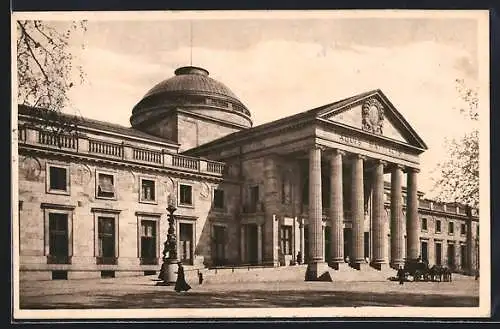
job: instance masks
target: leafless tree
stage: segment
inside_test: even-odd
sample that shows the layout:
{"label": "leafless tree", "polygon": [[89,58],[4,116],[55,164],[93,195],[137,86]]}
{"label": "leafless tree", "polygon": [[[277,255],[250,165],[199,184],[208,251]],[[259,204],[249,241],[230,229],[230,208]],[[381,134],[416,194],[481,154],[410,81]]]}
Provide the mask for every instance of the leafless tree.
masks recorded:
{"label": "leafless tree", "polygon": [[28,106],[37,112],[38,122],[40,129],[48,130],[56,136],[76,133],[76,128],[79,120],[77,116],[62,115],[62,110],[70,105],[68,91],[76,85],[83,83],[85,77],[82,65],[76,65],[70,44],[70,40],[74,32],[81,31],[85,32],[87,28],[86,21],[75,21],[56,25],[38,20],[16,20],[17,30],[17,61],[18,103]]}

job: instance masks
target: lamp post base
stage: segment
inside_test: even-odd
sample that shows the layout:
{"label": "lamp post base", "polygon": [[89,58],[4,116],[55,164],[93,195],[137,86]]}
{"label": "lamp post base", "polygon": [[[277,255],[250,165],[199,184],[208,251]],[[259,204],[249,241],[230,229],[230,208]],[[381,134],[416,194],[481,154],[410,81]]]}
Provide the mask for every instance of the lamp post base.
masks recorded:
{"label": "lamp post base", "polygon": [[177,269],[179,261],[177,260],[167,260],[163,262],[161,270],[161,279],[164,281],[157,282],[156,286],[168,286],[175,285],[177,278]]}

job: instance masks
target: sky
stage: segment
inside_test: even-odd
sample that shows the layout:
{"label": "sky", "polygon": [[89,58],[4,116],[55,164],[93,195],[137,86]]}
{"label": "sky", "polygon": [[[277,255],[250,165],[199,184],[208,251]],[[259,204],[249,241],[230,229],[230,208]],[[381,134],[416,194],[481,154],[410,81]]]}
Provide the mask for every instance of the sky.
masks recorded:
{"label": "sky", "polygon": [[269,13],[261,18],[251,17],[242,18],[228,17],[217,19],[200,16],[190,19],[166,19],[89,20],[87,32],[73,35],[72,50],[77,61],[82,64],[86,77],[85,83],[75,87],[70,93],[71,102],[81,115],[128,126],[132,108],[155,84],[174,75],[175,68],[187,65],[201,66],[210,72],[210,76],[228,86],[251,111],[255,126],[373,89],[381,89],[430,148],[421,157],[421,173],[418,188],[426,193],[426,197],[432,197],[432,173],[438,161],[444,160],[444,142],[446,138],[458,137],[471,128],[470,122],[459,113],[458,108],[463,106],[456,89],[455,79],[464,79],[468,87],[475,88],[479,86],[478,20],[468,17],[446,17],[430,16],[410,17],[324,16],[317,18],[308,15],[274,18]]}

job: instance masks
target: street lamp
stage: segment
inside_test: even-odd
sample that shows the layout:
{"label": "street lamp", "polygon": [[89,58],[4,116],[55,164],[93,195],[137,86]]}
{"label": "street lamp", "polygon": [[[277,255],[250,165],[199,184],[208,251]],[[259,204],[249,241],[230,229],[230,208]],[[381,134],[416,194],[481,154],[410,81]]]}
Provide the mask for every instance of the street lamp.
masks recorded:
{"label": "street lamp", "polygon": [[177,210],[176,205],[176,201],[173,196],[169,195],[168,200],[168,205],[166,209],[168,213],[167,219],[169,224],[167,238],[164,244],[163,257],[163,261],[159,277],[163,281],[156,284],[159,285],[171,285],[175,284],[176,278],[175,273],[177,269],[177,265],[179,262],[177,255],[177,240],[175,232],[175,219],[174,212]]}

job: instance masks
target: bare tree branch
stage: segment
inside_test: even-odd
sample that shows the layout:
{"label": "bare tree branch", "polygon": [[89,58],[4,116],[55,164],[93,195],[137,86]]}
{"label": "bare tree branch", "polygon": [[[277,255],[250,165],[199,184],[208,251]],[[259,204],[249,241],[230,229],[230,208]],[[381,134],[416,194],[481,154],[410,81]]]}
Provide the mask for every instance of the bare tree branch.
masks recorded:
{"label": "bare tree branch", "polygon": [[61,111],[69,105],[70,101],[67,94],[70,89],[75,85],[72,80],[74,76],[80,76],[80,82],[84,82],[85,76],[81,65],[74,65],[74,57],[69,46],[69,41],[73,32],[79,29],[86,30],[84,22],[70,24],[69,28],[62,30],[63,23],[56,27],[46,22],[34,20],[30,21],[17,21],[18,30],[17,51],[18,99],[20,103],[30,106],[41,120],[40,129],[48,130],[58,136],[75,133],[79,121],[77,117],[62,115]]}

